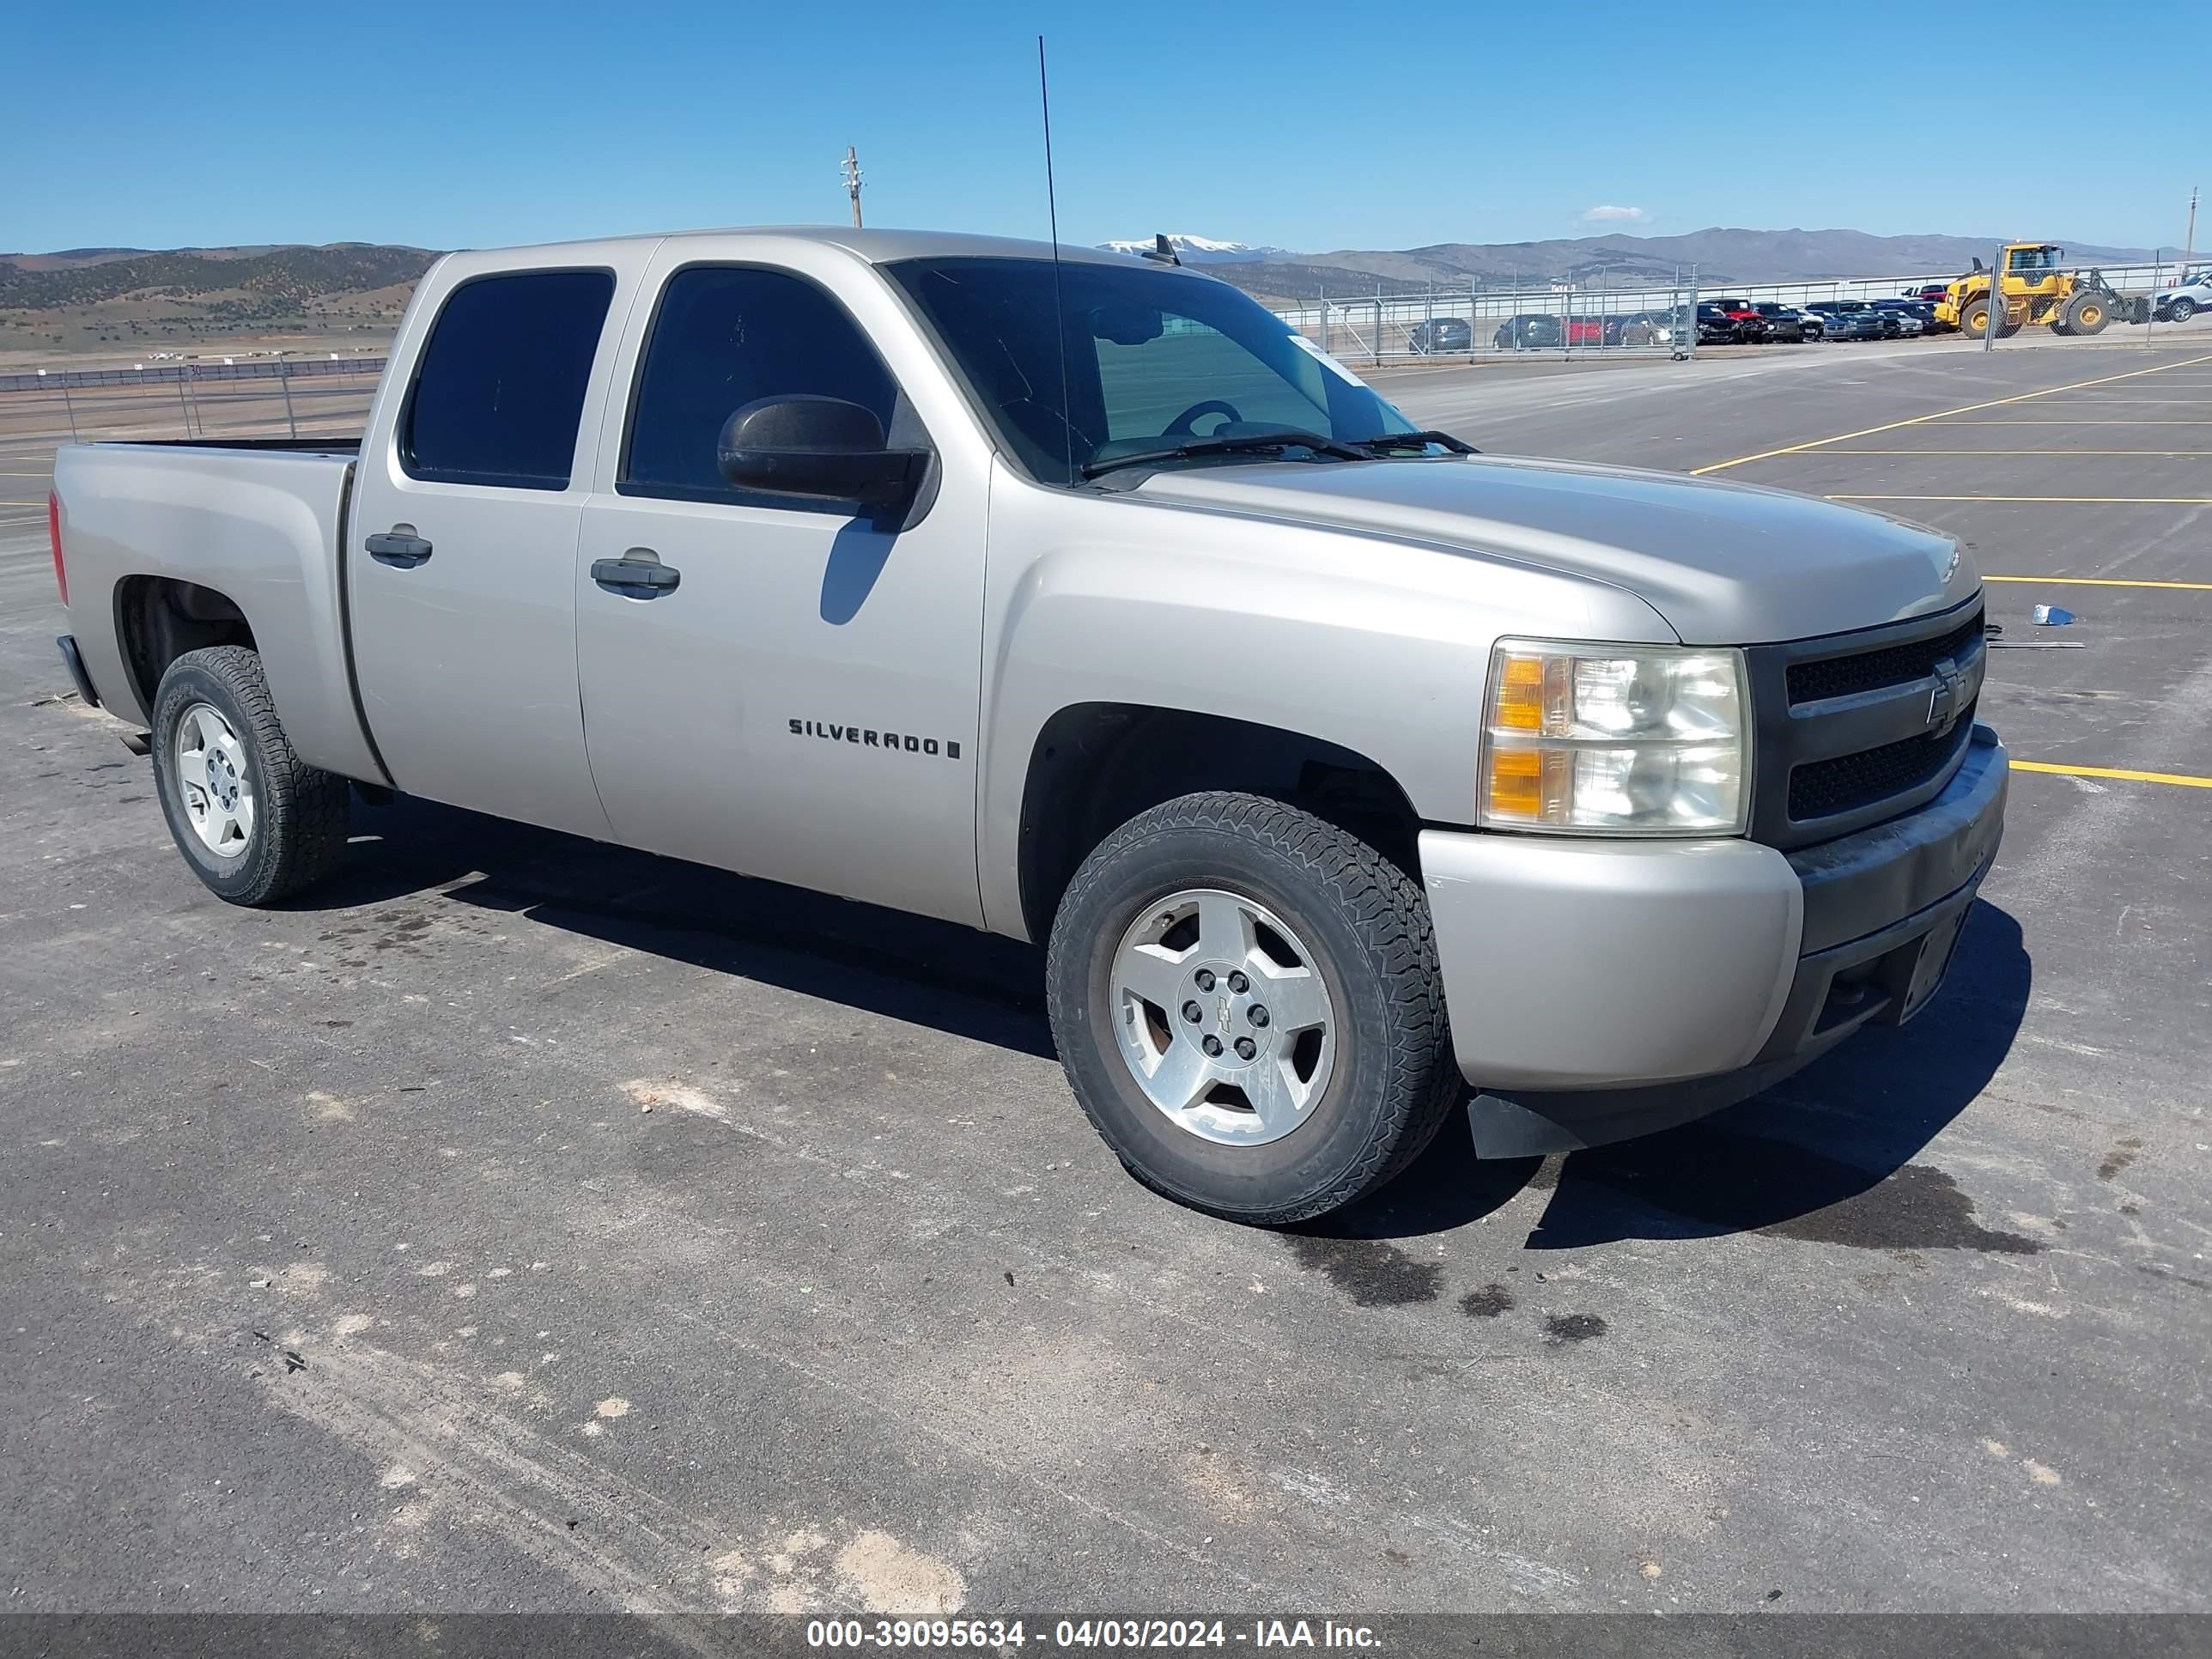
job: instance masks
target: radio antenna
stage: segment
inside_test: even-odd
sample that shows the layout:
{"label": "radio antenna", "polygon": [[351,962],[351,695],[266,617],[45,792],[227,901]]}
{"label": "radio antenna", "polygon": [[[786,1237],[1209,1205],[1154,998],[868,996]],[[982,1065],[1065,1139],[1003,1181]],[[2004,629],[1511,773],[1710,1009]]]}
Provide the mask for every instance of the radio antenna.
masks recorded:
{"label": "radio antenna", "polygon": [[1066,321],[1061,278],[1052,153],[1048,89],[1044,35],[1036,37],[1050,231],[1052,243],[1055,332],[1058,343],[1062,403],[1060,412],[1065,434],[1068,483],[1074,484],[1077,477],[1073,454],[1073,435],[1066,351]]}

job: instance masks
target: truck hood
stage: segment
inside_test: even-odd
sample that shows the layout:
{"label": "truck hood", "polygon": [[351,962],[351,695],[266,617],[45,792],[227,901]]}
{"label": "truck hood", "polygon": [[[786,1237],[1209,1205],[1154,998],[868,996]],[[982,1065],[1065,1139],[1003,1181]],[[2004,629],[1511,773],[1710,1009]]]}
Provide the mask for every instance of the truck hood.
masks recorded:
{"label": "truck hood", "polygon": [[1773,489],[1637,470],[1487,456],[1450,460],[1321,464],[1271,463],[1159,471],[1139,488],[1147,500],[1419,541],[1462,556],[1504,560],[1624,588],[1653,606],[1686,644],[1754,644],[1853,630],[1939,611],[1972,596],[1979,576],[1950,535],[1875,514]]}

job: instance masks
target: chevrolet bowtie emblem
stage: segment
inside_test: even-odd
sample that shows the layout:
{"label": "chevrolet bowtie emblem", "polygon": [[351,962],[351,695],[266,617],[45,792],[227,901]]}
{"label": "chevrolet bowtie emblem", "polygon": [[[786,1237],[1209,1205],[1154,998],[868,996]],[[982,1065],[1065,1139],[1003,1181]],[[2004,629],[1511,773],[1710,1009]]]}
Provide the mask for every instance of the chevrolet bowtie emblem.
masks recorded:
{"label": "chevrolet bowtie emblem", "polygon": [[1926,720],[1929,735],[1938,738],[1948,733],[1972,699],[1966,674],[1948,658],[1939,660],[1932,666],[1936,683],[1932,689]]}

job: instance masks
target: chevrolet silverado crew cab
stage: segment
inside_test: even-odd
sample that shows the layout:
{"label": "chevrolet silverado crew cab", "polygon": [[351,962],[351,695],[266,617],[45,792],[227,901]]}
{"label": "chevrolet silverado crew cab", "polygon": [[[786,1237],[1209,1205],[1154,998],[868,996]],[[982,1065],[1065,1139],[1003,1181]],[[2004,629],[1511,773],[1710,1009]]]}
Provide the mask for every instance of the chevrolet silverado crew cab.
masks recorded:
{"label": "chevrolet silverado crew cab", "polygon": [[1480,1155],[1570,1151],[1680,1122],[1758,1091],[1870,1023],[1905,1019],[1934,993],[1999,840],[2007,759],[1974,712],[1984,664],[1980,580],[1952,538],[1881,516],[1770,489],[1611,467],[1482,455],[1413,422],[1273,315],[1217,279],[1111,254],[898,232],[748,231],[645,237],[445,257],[416,291],[359,443],[106,443],[64,448],[56,464],[55,556],[74,632],[61,643],[83,696],[146,729],[161,803],[186,864],[223,899],[262,906],[302,893],[341,856],[353,789],[393,790],[1037,942],[1053,1030],[1076,1100],[1136,1177],[1183,1203],[1252,1223],[1287,1224],[1343,1205],[1392,1177],[1463,1107]]}

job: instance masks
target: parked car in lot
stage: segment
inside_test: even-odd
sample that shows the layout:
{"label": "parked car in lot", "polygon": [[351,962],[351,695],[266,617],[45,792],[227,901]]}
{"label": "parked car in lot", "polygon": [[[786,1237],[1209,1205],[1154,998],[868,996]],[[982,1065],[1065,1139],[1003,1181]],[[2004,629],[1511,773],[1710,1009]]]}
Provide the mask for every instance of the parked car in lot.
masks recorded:
{"label": "parked car in lot", "polygon": [[1745,325],[1713,301],[1699,301],[1696,308],[1697,342],[1700,344],[1733,344],[1746,343]]}
{"label": "parked car in lot", "polygon": [[1738,325],[1740,342],[1747,343],[1764,342],[1771,337],[1767,319],[1747,300],[1731,298],[1720,298],[1712,301],[1722,312]]}
{"label": "parked car in lot", "polygon": [[1565,344],[1565,336],[1559,317],[1547,313],[1522,313],[1509,318],[1499,325],[1493,337],[1494,348],[1506,350],[1559,349]]}
{"label": "parked car in lot", "polygon": [[1850,337],[1901,338],[1904,328],[1893,314],[1877,309],[1871,302],[1852,300],[1812,302],[1808,308],[1815,309],[1829,319],[1853,318],[1860,319],[1859,326],[1871,329],[1871,332],[1863,336],[1855,334]]}
{"label": "parked car in lot", "polygon": [[1601,316],[1571,316],[1564,319],[1569,343],[1574,345],[1602,346],[1606,342],[1606,319]]}
{"label": "parked car in lot", "polygon": [[1632,313],[1606,319],[1605,344],[1633,347],[1686,344],[1686,341],[1680,337],[1682,331],[1677,325],[1674,310]]}
{"label": "parked car in lot", "polygon": [[1809,341],[1826,339],[1826,319],[1821,314],[1799,307],[1794,312],[1799,320],[1803,338]]}
{"label": "parked car in lot", "polygon": [[1892,337],[1902,331],[1884,324],[1882,313],[1875,311],[1864,301],[1810,301],[1806,308],[1823,317],[1827,339],[1863,339]]}
{"label": "parked car in lot", "polygon": [[1408,337],[1410,349],[1416,354],[1424,355],[1469,353],[1473,349],[1473,330],[1468,319],[1456,318],[1426,319],[1412,329]]}
{"label": "parked car in lot", "polygon": [[1900,335],[1905,337],[1916,337],[1932,330],[1934,324],[1934,310],[1916,301],[1901,299],[1881,299],[1868,302],[1870,308],[1887,318],[1894,318]]}
{"label": "parked car in lot", "polygon": [[1943,300],[1948,293],[1948,284],[1938,282],[1905,290],[1902,297],[1917,301],[1928,307],[1931,311],[1937,301]]}
{"label": "parked car in lot", "polygon": [[1774,301],[1755,302],[1752,308],[1764,323],[1767,339],[1784,343],[1802,343],[1806,337],[1801,313],[1793,308]]}
{"label": "parked car in lot", "polygon": [[2156,320],[2185,322],[2201,312],[2212,310],[2212,267],[2186,273],[2174,285],[2157,290],[2151,297],[2152,315]]}
{"label": "parked car in lot", "polygon": [[[1774,1083],[1865,1025],[1918,1014],[1941,984],[2002,833],[2008,757],[1974,714],[1984,664],[1981,579],[1952,536],[1820,500],[1657,472],[1489,457],[1425,431],[1246,295],[1200,272],[1006,240],[843,230],[696,233],[445,255],[416,287],[360,441],[117,442],[63,447],[49,514],[70,626],[60,649],[83,701],[131,722],[186,867],[225,901],[271,906],[309,890],[344,856],[356,782],[849,897],[860,931],[911,912],[1038,944],[1053,1037],[1077,1103],[1137,1178],[1180,1201],[1249,1224],[1288,1224],[1340,1206],[1390,1179],[1463,1110],[1481,1156],[1561,1152],[1686,1121]],[[253,935],[182,905],[150,921],[164,952],[232,951]],[[546,1003],[580,1056],[602,1035],[586,1011]],[[251,1016],[211,1006],[209,1042],[250,1048]],[[463,1016],[428,1006],[459,1045],[480,1035]]]}

